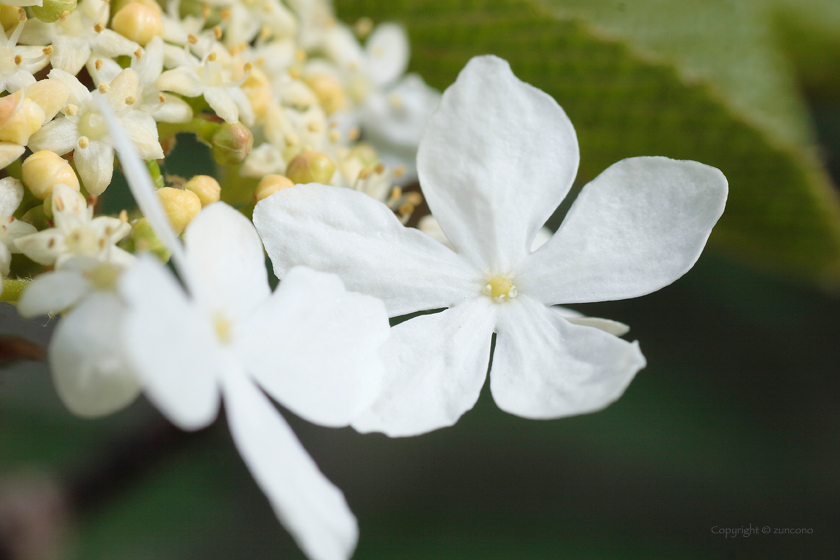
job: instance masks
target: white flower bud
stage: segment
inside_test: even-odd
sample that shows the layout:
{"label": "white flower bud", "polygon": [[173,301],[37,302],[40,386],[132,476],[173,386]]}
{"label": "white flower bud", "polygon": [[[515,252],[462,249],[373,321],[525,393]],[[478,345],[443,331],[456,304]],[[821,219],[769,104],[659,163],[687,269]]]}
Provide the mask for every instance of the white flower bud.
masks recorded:
{"label": "white flower bud", "polygon": [[45,112],[38,104],[28,99],[21,100],[22,92],[15,93],[0,99],[0,142],[10,142],[21,145],[26,145],[30,136],[39,130],[45,119]]}
{"label": "white flower bud", "polygon": [[333,162],[326,154],[310,150],[305,150],[289,162],[286,173],[288,178],[295,184],[300,184],[315,183],[328,184],[335,170],[335,166]]}
{"label": "white flower bud", "polygon": [[255,190],[255,199],[258,202],[283,189],[293,187],[294,183],[287,177],[280,175],[271,174],[266,176],[260,180]]}
{"label": "white flower bud", "polygon": [[160,11],[150,6],[136,2],[131,2],[123,7],[114,15],[111,26],[116,31],[127,38],[144,46],[154,37],[163,35],[163,21]]}
{"label": "white flower bud", "polygon": [[24,183],[36,197],[42,200],[46,200],[52,192],[54,185],[61,183],[68,185],[77,191],[81,190],[77,176],[67,160],[48,150],[42,150],[31,155],[22,164],[22,179]]}
{"label": "white flower bud", "polygon": [[194,193],[198,196],[202,207],[209,205],[220,200],[220,195],[221,187],[214,177],[204,175],[196,175],[189,180],[184,186],[185,189]]}
{"label": "white flower bud", "polygon": [[171,187],[164,187],[157,190],[157,194],[165,210],[173,228],[177,234],[181,234],[186,227],[198,214],[202,208],[200,199],[194,192]]}

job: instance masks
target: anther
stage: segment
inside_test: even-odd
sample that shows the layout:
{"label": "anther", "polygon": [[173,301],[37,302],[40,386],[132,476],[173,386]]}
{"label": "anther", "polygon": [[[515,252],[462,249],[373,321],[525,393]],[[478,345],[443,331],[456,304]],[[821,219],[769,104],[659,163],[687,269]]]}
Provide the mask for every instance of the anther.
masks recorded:
{"label": "anther", "polygon": [[232,11],[228,8],[223,9],[219,11],[219,16],[222,21],[229,19],[231,16]]}
{"label": "anther", "polygon": [[52,54],[53,50],[54,50],[52,45],[47,45],[42,51],[44,55],[48,55]]}
{"label": "anther", "polygon": [[119,218],[123,223],[127,223],[128,221],[128,215],[127,211],[123,209],[119,214]]}
{"label": "anther", "polygon": [[69,11],[64,11],[60,14],[59,19],[62,21],[64,21],[69,17],[70,13]]}
{"label": "anther", "polygon": [[310,132],[316,133],[321,131],[322,127],[320,123],[316,121],[313,121],[308,123],[307,127]]}
{"label": "anther", "polygon": [[379,164],[378,162],[374,168],[375,173],[380,174],[380,175],[384,173],[385,169],[385,168],[384,164],[380,162]]}
{"label": "anther", "polygon": [[132,96],[129,96],[125,98],[125,101],[126,105],[133,105],[136,101],[136,97]]}
{"label": "anther", "polygon": [[100,238],[98,244],[100,248],[100,249],[104,249],[106,245],[106,241],[104,238]]}
{"label": "anther", "polygon": [[217,55],[216,52],[212,52],[208,55],[207,60],[207,61],[212,62],[216,60],[217,59]]}
{"label": "anther", "polygon": [[298,144],[299,140],[297,136],[293,133],[286,133],[284,136],[284,142],[285,142],[287,146],[294,146]]}
{"label": "anther", "polygon": [[110,89],[110,85],[108,83],[102,82],[104,83],[99,84],[98,88],[97,88],[100,93],[102,94],[106,94]]}
{"label": "anther", "polygon": [[393,176],[396,178],[400,178],[404,176],[406,172],[406,168],[402,165],[399,165],[394,168],[393,172]]}
{"label": "anther", "polygon": [[305,61],[307,57],[306,52],[302,49],[297,49],[295,56],[298,61],[301,62]]}
{"label": "anther", "polygon": [[96,70],[101,70],[103,63],[101,59],[97,59],[95,62],[95,66]]}
{"label": "anther", "polygon": [[368,168],[364,168],[359,171],[358,178],[360,180],[366,180],[370,175],[370,169]]}
{"label": "anther", "polygon": [[161,103],[165,103],[166,101],[166,96],[162,93],[160,93],[159,96],[159,102]]}
{"label": "anther", "polygon": [[198,41],[198,38],[194,35],[190,33],[189,35],[188,33],[188,42],[193,45],[196,45]]}
{"label": "anther", "polygon": [[217,25],[213,27],[213,31],[215,39],[217,40],[221,39],[222,35],[222,30],[220,26]]}
{"label": "anther", "polygon": [[133,53],[135,57],[139,59],[142,58],[143,53],[142,48],[139,48]]}
{"label": "anther", "polygon": [[359,140],[358,139],[360,135],[360,131],[358,127],[352,127],[348,133],[348,140],[353,141]]}
{"label": "anther", "polygon": [[89,146],[89,140],[88,138],[84,136],[80,136],[78,140],[78,147],[82,149],[87,149]]}
{"label": "anther", "polygon": [[64,114],[67,116],[73,116],[77,114],[78,108],[76,105],[72,104],[68,104],[64,109]]}
{"label": "anther", "polygon": [[245,73],[250,72],[253,68],[253,66],[251,62],[248,62],[244,64],[243,69]]}
{"label": "anther", "polygon": [[100,33],[104,30],[104,26],[100,23],[96,23],[94,26],[94,30],[96,33]]}
{"label": "anther", "polygon": [[27,16],[25,11],[23,8],[19,8],[17,16],[18,16],[18,20],[19,22],[23,22],[27,21]]}
{"label": "anther", "polygon": [[21,55],[16,55],[14,58],[14,63],[17,65],[21,65],[23,60]]}

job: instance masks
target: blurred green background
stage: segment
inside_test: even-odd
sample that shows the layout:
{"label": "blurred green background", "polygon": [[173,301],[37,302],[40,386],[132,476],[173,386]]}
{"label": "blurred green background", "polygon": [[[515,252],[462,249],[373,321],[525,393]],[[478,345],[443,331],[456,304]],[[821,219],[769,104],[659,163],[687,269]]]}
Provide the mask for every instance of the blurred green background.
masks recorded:
{"label": "blurred green background", "polygon": [[[840,343],[840,207],[835,184],[840,183],[840,2],[829,0],[626,0],[337,0],[338,14],[350,24],[362,16],[404,22],[412,39],[412,69],[443,90],[472,55],[492,53],[509,59],[516,75],[556,96],[578,130],[582,157],[578,188],[619,158],[640,155],[665,155],[719,166],[731,181],[728,208],[698,265],[675,285],[638,300],[578,306],[579,311],[628,323],[650,363],[619,401],[601,413],[557,421],[531,422],[499,412],[488,392],[455,427],[416,438],[398,440],[315,427],[286,415],[326,475],[343,489],[361,525],[357,559],[840,559]],[[235,453],[223,417],[203,433],[184,434],[169,425],[143,400],[115,416],[94,421],[73,418],[58,401],[43,363],[8,363],[0,374],[0,519],[16,488],[32,488],[29,503],[45,523],[65,518],[52,498],[66,495],[68,529],[58,558],[86,560],[303,559]],[[726,539],[712,529],[769,526],[772,533]],[[23,335],[43,342],[51,327],[30,322]],[[774,528],[809,529],[812,534],[774,535]],[[0,332],[13,324],[7,305],[0,315]]]}

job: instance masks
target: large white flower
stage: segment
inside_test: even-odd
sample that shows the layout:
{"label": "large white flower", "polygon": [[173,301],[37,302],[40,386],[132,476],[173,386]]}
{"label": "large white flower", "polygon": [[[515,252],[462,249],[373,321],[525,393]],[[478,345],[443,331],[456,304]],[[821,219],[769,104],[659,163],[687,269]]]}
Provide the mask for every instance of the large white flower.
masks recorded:
{"label": "large white flower", "polygon": [[326,426],[346,426],[375,400],[384,370],[378,352],[390,332],[383,304],[371,297],[347,292],[338,277],[300,267],[290,271],[274,294],[269,288],[262,243],[249,219],[222,202],[207,207],[191,222],[185,233],[185,249],[176,238],[159,203],[144,165],[132,152],[132,145],[112,124],[111,133],[120,143],[120,157],[139,206],[169,249],[187,289],[183,288],[167,269],[150,258],[143,258],[120,278],[120,292],[130,308],[125,317],[125,349],[149,397],[168,418],[183,429],[196,429],[212,423],[222,399],[236,446],[278,516],[310,558],[317,560],[345,560],[352,554],[357,538],[357,524],[341,493],[321,473],[263,391],[306,420]]}
{"label": "large white flower", "polygon": [[[73,160],[85,187],[91,194],[100,195],[110,184],[113,172],[114,144],[108,132],[104,118],[94,98],[99,93],[92,93],[73,76],[59,69],[53,69],[48,76],[62,81],[71,90],[67,106],[63,109],[64,117],[56,119],[44,126],[29,139],[29,146],[33,151],[49,150],[61,155],[74,151]],[[104,96],[111,108],[119,115],[121,126],[125,129],[144,159],[159,159],[164,157],[154,119],[146,113],[136,110],[133,106],[137,101],[139,78],[137,73],[130,68],[122,71],[111,81],[109,86],[100,85],[101,91],[106,91]]]}
{"label": "large white flower", "polygon": [[[473,58],[447,92],[425,131],[418,155],[419,176],[428,204],[454,248],[454,252],[417,230],[404,228],[387,207],[360,193],[314,184],[285,189],[258,203],[253,217],[280,279],[297,264],[339,273],[349,288],[381,297],[392,316],[443,308],[443,312],[415,317],[395,327],[384,352],[389,373],[380,399],[354,426],[361,431],[381,431],[393,436],[411,435],[450,425],[475,404],[486,377],[492,332],[498,333],[489,384],[496,403],[507,412],[530,418],[554,418],[600,410],[619,397],[645,361],[638,347],[604,331],[569,320],[554,305],[638,297],[670,284],[693,266],[724,207],[728,184],[719,170],[701,164],[658,157],[626,159],[612,166],[582,190],[556,235],[533,254],[529,249],[537,233],[568,192],[577,170],[579,155],[574,128],[551,96],[515,78],[506,62],[492,56]],[[287,238],[296,242],[280,249]]]}

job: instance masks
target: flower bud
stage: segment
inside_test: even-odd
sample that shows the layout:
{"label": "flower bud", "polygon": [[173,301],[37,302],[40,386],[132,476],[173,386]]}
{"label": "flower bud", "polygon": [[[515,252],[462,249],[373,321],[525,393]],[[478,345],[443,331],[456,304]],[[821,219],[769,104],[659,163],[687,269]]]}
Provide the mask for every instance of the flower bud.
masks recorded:
{"label": "flower bud", "polygon": [[20,100],[21,91],[1,99],[0,102],[0,142],[10,142],[21,145],[27,145],[30,136],[39,130],[45,119],[45,112],[39,105],[28,99]]}
{"label": "flower bud", "polygon": [[323,153],[310,150],[306,150],[288,162],[287,170],[287,176],[293,183],[297,184],[316,183],[327,184],[332,177],[335,170],[335,166],[331,159]]}
{"label": "flower bud", "polygon": [[212,148],[214,159],[219,165],[235,165],[243,162],[250,152],[253,145],[253,136],[249,129],[244,125],[240,123],[223,123],[212,136]]}
{"label": "flower bud", "polygon": [[145,46],[152,38],[163,34],[163,23],[160,10],[139,2],[131,2],[123,7],[114,15],[111,26],[113,30],[133,41]]}
{"label": "flower bud", "polygon": [[172,254],[169,251],[158,238],[151,225],[146,218],[142,218],[135,223],[132,231],[131,238],[136,252],[148,252],[154,254],[163,262],[167,262]]}
{"label": "flower bud", "polygon": [[8,31],[15,28],[20,22],[20,11],[22,8],[15,6],[0,4],[0,23],[5,31]]}
{"label": "flower bud", "polygon": [[196,217],[201,210],[201,202],[198,196],[194,192],[171,187],[164,187],[157,190],[157,194],[162,204],[172,226],[176,233],[180,235],[192,219]]}
{"label": "flower bud", "polygon": [[184,186],[185,189],[194,193],[198,196],[202,207],[206,206],[215,202],[219,201],[221,188],[218,182],[213,177],[205,175],[196,175],[189,180]]}
{"label": "flower bud", "polygon": [[304,79],[305,83],[310,87],[317,97],[326,114],[330,115],[336,111],[342,109],[346,104],[346,97],[344,89],[339,81],[334,77],[328,74],[317,74]]}
{"label": "flower bud", "polygon": [[273,175],[267,175],[260,180],[255,190],[255,197],[257,202],[258,202],[279,191],[286,188],[293,187],[294,183],[288,178],[284,176],[271,174]]}
{"label": "flower bud", "polygon": [[43,0],[43,6],[31,6],[32,11],[36,18],[44,22],[51,23],[59,20],[64,11],[71,13],[77,8],[77,0]]}
{"label": "flower bud", "polygon": [[28,157],[22,164],[22,179],[24,183],[36,197],[42,200],[46,200],[57,183],[64,183],[79,192],[80,185],[76,174],[67,160],[48,150],[41,150]]}
{"label": "flower bud", "polygon": [[53,119],[60,109],[64,108],[67,104],[70,92],[69,88],[65,83],[58,79],[52,78],[48,78],[39,81],[26,87],[26,97],[37,104],[44,110],[46,123]]}

